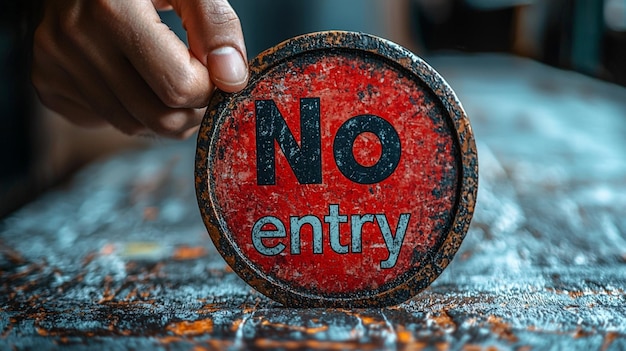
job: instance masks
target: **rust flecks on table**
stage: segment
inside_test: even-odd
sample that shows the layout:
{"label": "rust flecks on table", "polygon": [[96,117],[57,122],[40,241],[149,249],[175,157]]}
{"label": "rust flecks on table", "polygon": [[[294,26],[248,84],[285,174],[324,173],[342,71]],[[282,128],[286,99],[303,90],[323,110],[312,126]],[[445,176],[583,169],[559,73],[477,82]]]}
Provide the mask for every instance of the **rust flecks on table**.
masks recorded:
{"label": "rust flecks on table", "polygon": [[46,194],[2,222],[0,230],[0,349],[222,349],[281,349],[519,350],[552,349],[583,350],[621,350],[626,348],[626,158],[626,91],[621,88],[525,60],[499,56],[461,56],[428,60],[453,85],[472,121],[481,160],[481,182],[473,224],[454,260],[432,285],[407,302],[391,308],[335,309],[287,309],[255,292],[230,270],[212,245],[198,213],[193,186],[194,143],[166,143],[144,152],[120,155],[84,170],[67,186]]}

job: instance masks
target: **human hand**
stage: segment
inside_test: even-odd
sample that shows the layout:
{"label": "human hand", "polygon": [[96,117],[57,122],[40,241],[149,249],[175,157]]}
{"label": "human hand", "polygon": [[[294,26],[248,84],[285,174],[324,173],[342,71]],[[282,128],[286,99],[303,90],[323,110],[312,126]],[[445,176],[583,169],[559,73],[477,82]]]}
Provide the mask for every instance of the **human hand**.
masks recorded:
{"label": "human hand", "polygon": [[[240,91],[247,83],[248,73],[244,40],[238,17],[226,0],[44,0],[44,18],[37,28],[34,39],[32,76],[34,85],[43,103],[76,124],[83,126],[98,126],[110,124],[127,134],[155,134],[176,138],[187,138],[197,129],[211,95],[216,87],[227,92]],[[179,14],[188,33],[189,48],[160,20],[157,10],[172,9]]]}

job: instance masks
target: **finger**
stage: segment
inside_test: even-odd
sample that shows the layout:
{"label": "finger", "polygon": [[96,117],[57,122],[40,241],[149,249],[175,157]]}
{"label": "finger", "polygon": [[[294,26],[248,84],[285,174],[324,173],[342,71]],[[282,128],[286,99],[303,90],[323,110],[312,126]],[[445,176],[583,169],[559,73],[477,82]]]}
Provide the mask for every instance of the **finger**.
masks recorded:
{"label": "finger", "polygon": [[[74,97],[75,101],[85,101],[89,109],[96,111],[118,128],[129,134],[146,134],[146,127],[162,135],[177,138],[184,137],[187,130],[198,125],[203,117],[203,109],[173,109],[164,105],[131,64],[111,41],[110,36],[103,36],[100,28],[78,23],[83,30],[57,34],[58,38],[46,37],[38,39],[44,52],[36,55],[38,65],[44,72],[63,71],[60,67],[56,67],[53,62],[63,63],[71,72],[54,76],[42,77],[41,82],[59,82],[48,90],[58,95]],[[78,113],[76,108],[62,108],[63,100],[56,98],[48,103],[67,113]],[[64,92],[60,91],[60,82],[65,83]]]}
{"label": "finger", "polygon": [[133,117],[151,130],[162,136],[178,138],[184,132],[200,124],[204,114],[204,109],[188,108],[173,108],[166,106],[152,90],[126,58],[119,55],[108,55],[105,60],[97,61],[98,69],[102,72],[107,85],[111,87],[117,97],[124,107]]}
{"label": "finger", "polygon": [[157,9],[159,11],[166,11],[171,10],[173,9],[171,5],[169,4],[167,0],[152,0],[152,3],[156,10]]}
{"label": "finger", "polygon": [[[192,55],[186,46],[166,25],[162,23],[155,9],[150,2],[142,1],[118,1],[111,5],[116,7],[111,15],[116,21],[116,26],[121,27],[114,31],[111,39],[122,51],[141,76],[164,104],[170,107],[205,107],[214,88],[209,78],[209,73],[205,66],[196,58]],[[100,13],[98,18],[103,21],[102,25],[109,25]]]}
{"label": "finger", "polygon": [[35,43],[33,50],[33,58],[32,81],[41,102],[48,108],[64,117],[74,124],[84,127],[98,127],[106,125],[106,121],[95,113],[88,104],[84,103],[84,97],[77,89],[71,76],[62,68],[50,60],[51,55],[44,54],[42,46]]}
{"label": "finger", "polygon": [[248,76],[247,57],[241,24],[237,15],[227,0],[170,0],[171,4],[183,20],[183,24],[188,33],[188,39],[191,51],[202,63],[208,67],[211,79],[217,87],[226,92],[234,92],[243,89],[247,83]]}
{"label": "finger", "polygon": [[[91,38],[84,38],[79,34],[68,35],[63,33],[57,33],[57,37],[53,37],[49,32],[41,31],[37,36],[33,54],[35,83],[41,87],[42,101],[64,115],[71,121],[80,121],[81,110],[76,105],[82,106],[82,111],[91,111],[89,115],[82,116],[93,120],[94,116],[107,121],[121,131],[131,135],[145,132],[146,128],[129,113],[117,98],[98,70],[90,63],[92,59],[88,55],[103,56],[94,48],[89,47],[92,43]],[[65,108],[61,105],[73,101],[75,106]],[[59,96],[65,97],[66,100],[60,99]]]}
{"label": "finger", "polygon": [[39,68],[33,70],[32,77],[33,84],[42,104],[51,110],[61,115],[76,125],[84,127],[97,127],[105,125],[106,121],[93,112],[89,106],[83,102],[83,97],[68,83],[70,80],[67,73],[59,67],[53,67],[45,70],[38,65]]}
{"label": "finger", "polygon": [[119,94],[118,97],[124,106],[134,117],[151,130],[162,136],[177,138],[186,131],[199,125],[204,115],[204,108],[171,108],[165,105],[130,66],[117,66],[119,75],[110,75],[106,77],[115,88],[115,91]]}

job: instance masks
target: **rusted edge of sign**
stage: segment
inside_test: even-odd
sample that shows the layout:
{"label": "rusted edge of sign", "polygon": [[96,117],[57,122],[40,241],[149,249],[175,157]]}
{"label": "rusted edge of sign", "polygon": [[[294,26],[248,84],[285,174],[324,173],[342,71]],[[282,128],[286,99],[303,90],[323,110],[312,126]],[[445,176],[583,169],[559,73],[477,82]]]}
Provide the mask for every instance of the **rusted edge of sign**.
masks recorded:
{"label": "rusted edge of sign", "polygon": [[[225,260],[242,279],[265,295],[287,306],[306,307],[369,307],[394,305],[406,301],[431,284],[449,264],[458,250],[469,228],[476,201],[478,185],[478,162],[476,146],[469,120],[455,94],[442,77],[424,61],[406,49],[392,42],[364,33],[337,31],[329,31],[307,34],[293,38],[263,52],[250,63],[250,84],[241,92],[232,94],[216,91],[213,95],[198,134],[195,164],[195,180],[198,205],[204,222],[210,236]],[[456,131],[456,142],[459,148],[461,160],[458,201],[455,205],[455,216],[450,230],[437,248],[423,258],[418,273],[394,288],[372,295],[358,295],[348,298],[337,298],[303,293],[274,280],[255,268],[248,258],[236,249],[236,244],[231,241],[228,227],[221,215],[220,205],[212,194],[216,181],[210,178],[209,173],[214,152],[211,147],[212,143],[218,136],[218,130],[225,112],[230,111],[238,96],[249,93],[250,89],[266,70],[292,57],[317,50],[351,50],[368,52],[403,68],[427,86],[441,102],[448,114],[449,121]]]}

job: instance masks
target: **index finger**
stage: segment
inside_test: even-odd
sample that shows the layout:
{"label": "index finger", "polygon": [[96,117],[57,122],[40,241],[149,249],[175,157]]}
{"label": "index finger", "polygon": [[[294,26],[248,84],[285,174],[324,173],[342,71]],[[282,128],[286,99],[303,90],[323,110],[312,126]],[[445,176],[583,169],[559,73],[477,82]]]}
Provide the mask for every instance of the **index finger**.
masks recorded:
{"label": "index finger", "polygon": [[125,1],[115,3],[112,7],[117,5],[116,14],[110,17],[118,21],[113,39],[128,60],[164,104],[174,108],[197,108],[206,106],[215,86],[209,78],[209,72],[206,66],[190,52],[186,46],[161,20],[156,10],[150,1]]}
{"label": "index finger", "polygon": [[224,91],[231,92],[243,89],[247,82],[248,76],[247,57],[243,34],[239,18],[227,0],[171,0],[172,5],[181,17],[188,34],[190,48],[193,53],[208,69],[210,73],[210,78],[217,87]]}

